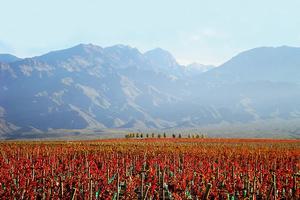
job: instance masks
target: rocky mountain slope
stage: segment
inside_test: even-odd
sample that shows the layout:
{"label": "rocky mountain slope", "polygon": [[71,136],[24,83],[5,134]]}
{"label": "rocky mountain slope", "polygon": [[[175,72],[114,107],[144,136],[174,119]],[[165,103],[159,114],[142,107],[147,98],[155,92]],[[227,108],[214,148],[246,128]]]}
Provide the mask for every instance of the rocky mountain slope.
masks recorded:
{"label": "rocky mountain slope", "polygon": [[191,127],[199,127],[211,124],[230,123],[234,124],[251,122],[261,120],[283,119],[287,120],[300,118],[300,48],[286,47],[271,48],[267,47],[258,48],[243,52],[217,68],[208,67],[207,71],[200,67],[189,67],[179,65],[174,57],[168,52],[159,48],[142,53],[138,49],[123,45],[119,45],[104,48],[90,44],[81,44],[68,49],[56,51],[43,55],[31,58],[20,59],[16,57],[8,59],[0,56],[0,133],[3,138],[14,133],[19,133],[23,131],[36,131],[42,134],[53,130],[70,129],[83,129],[98,130],[110,128],[125,129],[161,129]]}

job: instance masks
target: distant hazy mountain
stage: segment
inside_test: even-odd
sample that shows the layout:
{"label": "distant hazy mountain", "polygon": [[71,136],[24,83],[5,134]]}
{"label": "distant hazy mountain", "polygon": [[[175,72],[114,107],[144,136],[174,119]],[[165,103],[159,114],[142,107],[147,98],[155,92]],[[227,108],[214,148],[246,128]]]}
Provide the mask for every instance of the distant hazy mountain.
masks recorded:
{"label": "distant hazy mountain", "polygon": [[178,74],[179,75],[181,74],[182,66],[179,66],[179,65],[173,56],[167,51],[160,48],[156,48],[156,49],[151,50],[144,53],[144,55],[150,62],[154,69],[158,71],[162,71],[166,73],[170,73],[174,72]]}
{"label": "distant hazy mountain", "polygon": [[215,68],[215,66],[213,65],[205,65],[197,63],[193,63],[188,65],[185,67],[185,69],[186,74],[193,76],[198,75],[200,74],[208,71]]}
{"label": "distant hazy mountain", "polygon": [[231,82],[248,81],[262,81],[266,80],[270,81],[289,82],[295,82],[299,83],[300,79],[300,48],[283,46],[278,48],[270,47],[262,47],[249,50],[241,53],[231,59],[219,67],[207,73],[208,79],[215,81],[227,81]]}
{"label": "distant hazy mountain", "polygon": [[13,55],[9,54],[0,54],[0,63],[9,63],[14,62],[19,60],[21,59]]}
{"label": "distant hazy mountain", "polygon": [[188,66],[180,66],[170,53],[162,49],[154,49],[143,54],[138,49],[123,45],[117,45],[105,48],[90,44],[81,44],[68,49],[55,51],[39,56],[31,58],[0,61],[0,133],[2,138],[13,137],[21,137],[24,132],[35,132],[39,134],[43,134],[57,130],[87,129],[96,131],[108,128],[131,129],[156,129],[187,128],[228,123],[235,124],[255,122],[262,120],[281,120],[300,119],[300,73],[300,48],[287,47],[269,48],[258,48],[243,52],[222,65],[218,67],[195,64]]}

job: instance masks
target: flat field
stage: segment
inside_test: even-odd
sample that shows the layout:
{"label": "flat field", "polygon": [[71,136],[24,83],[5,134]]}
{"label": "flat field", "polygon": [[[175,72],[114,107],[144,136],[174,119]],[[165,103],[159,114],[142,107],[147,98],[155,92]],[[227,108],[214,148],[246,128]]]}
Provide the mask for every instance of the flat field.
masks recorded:
{"label": "flat field", "polygon": [[32,142],[26,141],[0,142],[0,199],[6,199],[132,199],[251,199],[300,199],[300,140],[245,139],[190,139],[153,138],[149,139],[113,139],[109,140]]}

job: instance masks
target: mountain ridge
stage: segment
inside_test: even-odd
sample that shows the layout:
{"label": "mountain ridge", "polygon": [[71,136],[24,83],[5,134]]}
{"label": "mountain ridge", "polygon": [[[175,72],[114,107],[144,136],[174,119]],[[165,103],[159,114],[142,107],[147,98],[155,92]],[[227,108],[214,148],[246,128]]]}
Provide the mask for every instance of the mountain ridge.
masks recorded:
{"label": "mountain ridge", "polygon": [[14,62],[21,59],[22,58],[19,58],[11,54],[0,54],[0,63],[9,63]]}
{"label": "mountain ridge", "polygon": [[125,45],[116,45],[104,48],[91,44],[80,44],[70,48],[54,51],[39,56],[17,60],[13,62],[0,64],[0,137],[21,137],[23,132],[30,130],[38,134],[55,130],[68,130],[137,129],[155,129],[159,130],[166,129],[200,127],[223,123],[250,123],[254,121],[278,119],[287,120],[300,118],[300,104],[294,99],[300,99],[300,58],[299,49],[290,47],[266,48],[256,48],[249,51],[242,52],[218,67],[212,66],[199,65],[188,71],[186,66],[179,65],[176,60],[168,51],[158,48],[142,53],[138,49]]}

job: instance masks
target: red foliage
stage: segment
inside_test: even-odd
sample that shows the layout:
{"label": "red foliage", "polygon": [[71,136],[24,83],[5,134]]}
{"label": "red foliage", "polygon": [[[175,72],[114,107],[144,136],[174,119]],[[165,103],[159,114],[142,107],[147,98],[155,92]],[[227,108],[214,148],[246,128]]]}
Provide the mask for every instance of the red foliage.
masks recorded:
{"label": "red foliage", "polygon": [[[149,199],[202,199],[207,193],[208,199],[225,199],[235,197],[235,199],[249,198],[256,199],[266,199],[267,197],[281,199],[295,199],[300,197],[299,175],[300,159],[300,140],[219,139],[150,139],[123,139],[88,141],[60,142],[1,142],[0,147],[1,152],[0,159],[0,199]],[[211,183],[211,188],[207,187]]]}

